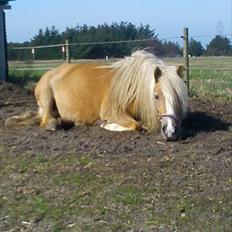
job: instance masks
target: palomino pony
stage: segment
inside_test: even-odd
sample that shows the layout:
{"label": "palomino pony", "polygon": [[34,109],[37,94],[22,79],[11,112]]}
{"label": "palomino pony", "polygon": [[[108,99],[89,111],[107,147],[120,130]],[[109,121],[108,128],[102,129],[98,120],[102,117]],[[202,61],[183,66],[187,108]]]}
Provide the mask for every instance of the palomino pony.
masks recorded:
{"label": "palomino pony", "polygon": [[144,51],[136,51],[129,57],[124,58],[120,61],[107,66],[99,63],[77,64],[64,64],[57,68],[46,73],[39,81],[35,89],[35,95],[39,108],[40,126],[50,130],[55,130],[64,123],[71,122],[76,125],[83,124],[91,125],[100,120],[102,127],[109,130],[121,131],[128,130],[138,130],[145,129],[150,132],[157,132],[161,130],[163,136],[165,140],[173,140],[177,139],[182,120],[186,115],[188,108],[188,97],[186,85],[181,78],[183,70],[183,66],[168,66],[151,54]]}

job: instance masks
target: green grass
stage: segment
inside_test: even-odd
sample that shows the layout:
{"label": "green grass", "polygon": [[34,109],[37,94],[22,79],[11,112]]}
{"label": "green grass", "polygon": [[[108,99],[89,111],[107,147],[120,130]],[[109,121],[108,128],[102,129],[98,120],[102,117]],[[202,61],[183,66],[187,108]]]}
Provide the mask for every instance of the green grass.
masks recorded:
{"label": "green grass", "polygon": [[120,204],[133,206],[138,205],[142,203],[142,196],[141,190],[137,187],[133,185],[122,185],[124,186],[119,186],[111,197],[112,197],[112,199],[115,203]]}
{"label": "green grass", "polygon": [[[199,57],[197,58],[190,58],[190,92],[191,96],[196,96],[210,98],[214,97],[220,100],[232,100],[232,61],[231,57]],[[38,81],[41,76],[46,72],[46,68],[50,68],[55,67],[62,63],[62,61],[51,62],[47,61],[42,62],[28,63],[23,63],[11,62],[9,66],[10,67],[9,78],[11,82],[17,83],[21,86],[27,85],[30,82],[34,81]],[[171,64],[183,64],[183,58],[170,58],[164,61]],[[19,70],[19,68],[38,68],[41,67],[45,69],[40,70],[36,69],[28,70]],[[77,61],[73,61],[76,63]]]}
{"label": "green grass", "polygon": [[205,70],[197,69],[192,69],[194,70],[190,70],[190,91],[191,95],[194,95],[202,97],[211,98],[215,98],[225,100],[232,100],[232,70],[213,70],[209,69]]}
{"label": "green grass", "polygon": [[[211,56],[213,57],[192,57],[189,59],[190,67],[199,68],[227,68],[231,69],[232,67],[232,61],[231,57],[225,57],[221,56],[219,57],[215,57]],[[183,58],[165,58],[164,61],[171,64],[183,64],[184,62]]]}
{"label": "green grass", "polygon": [[42,155],[34,156],[28,154],[18,157],[6,158],[0,172],[0,176],[4,176],[9,179],[9,186],[5,180],[0,192],[0,208],[1,206],[0,218],[7,217],[7,223],[3,228],[7,231],[11,229],[13,224],[15,229],[24,222],[32,225],[43,226],[50,225],[52,231],[128,231],[133,229],[137,230],[142,229],[145,231],[155,231],[163,228],[163,231],[230,231],[232,224],[232,212],[231,197],[227,196],[216,196],[212,198],[197,196],[186,196],[182,191],[171,192],[162,188],[160,180],[155,180],[151,171],[150,175],[141,175],[145,170],[140,170],[142,173],[135,176],[117,170],[118,164],[118,160],[112,160],[110,166],[106,166],[106,160],[93,158],[89,156],[74,155],[66,154],[62,157],[51,160],[45,159]]}
{"label": "green grass", "polygon": [[37,82],[40,78],[46,71],[47,70],[22,70],[10,69],[9,72],[9,81],[18,85],[22,87],[26,86],[28,83],[33,82]]}
{"label": "green grass", "polygon": [[[189,84],[190,88],[190,95],[195,96],[207,98],[215,98],[219,100],[227,100],[232,101],[232,57],[197,57],[195,58],[190,58],[190,80]],[[181,57],[177,59],[165,59],[167,63],[174,64],[183,64],[183,60]]]}

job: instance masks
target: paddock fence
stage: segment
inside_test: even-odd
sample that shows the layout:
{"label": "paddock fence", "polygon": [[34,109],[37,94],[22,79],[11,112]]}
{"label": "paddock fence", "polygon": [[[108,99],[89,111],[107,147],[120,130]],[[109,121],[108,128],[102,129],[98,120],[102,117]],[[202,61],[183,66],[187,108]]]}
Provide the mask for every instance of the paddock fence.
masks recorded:
{"label": "paddock fence", "polygon": [[[183,42],[183,56],[175,57],[164,57],[163,60],[169,64],[175,65],[182,64],[185,66],[185,80],[189,89],[190,95],[197,95],[224,98],[232,100],[232,57],[227,56],[211,57],[204,56],[198,57],[190,57],[188,50],[188,32],[185,27],[182,36],[165,37],[165,41],[174,41],[178,40]],[[140,40],[131,40],[95,42],[75,43],[71,43],[67,40],[62,44],[45,45],[30,47],[14,47],[13,49],[19,53],[18,59],[8,63],[10,75],[29,76],[40,76],[48,70],[52,69],[64,63],[82,63],[96,61],[96,59],[72,59],[71,55],[72,53],[72,49],[78,46],[117,44],[129,43],[134,44],[136,50],[136,43],[152,41],[154,39],[142,39]],[[52,60],[37,60],[36,54],[39,49],[58,49],[60,52],[60,59]],[[31,55],[31,59],[27,60],[22,56],[20,56],[20,51],[24,51],[27,50]],[[114,62],[118,59],[107,56],[103,59],[100,59],[100,61],[108,63]],[[216,35],[208,35],[197,36],[191,35],[191,38],[200,38],[207,37],[212,38]]]}

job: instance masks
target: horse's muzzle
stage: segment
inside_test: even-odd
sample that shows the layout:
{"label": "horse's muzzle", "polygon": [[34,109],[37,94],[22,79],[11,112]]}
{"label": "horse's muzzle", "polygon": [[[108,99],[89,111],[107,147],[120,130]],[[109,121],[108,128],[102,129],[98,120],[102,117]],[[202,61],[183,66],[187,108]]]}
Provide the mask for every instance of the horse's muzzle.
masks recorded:
{"label": "horse's muzzle", "polygon": [[176,141],[179,137],[180,136],[179,131],[177,127],[174,127],[172,131],[169,131],[167,128],[167,126],[162,126],[161,131],[162,137],[163,135],[164,140],[169,141]]}
{"label": "horse's muzzle", "polygon": [[164,139],[164,140],[169,141],[174,141],[178,139],[179,137],[179,131],[178,124],[176,118],[172,115],[161,115],[160,119],[161,121],[162,126],[161,127],[161,133]]}

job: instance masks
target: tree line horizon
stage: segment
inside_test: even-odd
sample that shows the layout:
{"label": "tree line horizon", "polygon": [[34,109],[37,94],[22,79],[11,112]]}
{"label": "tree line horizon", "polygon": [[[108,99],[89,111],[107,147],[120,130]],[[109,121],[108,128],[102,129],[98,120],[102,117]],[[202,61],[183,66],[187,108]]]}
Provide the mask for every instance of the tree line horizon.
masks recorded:
{"label": "tree line horizon", "polygon": [[[74,27],[67,27],[65,31],[59,32],[54,25],[51,28],[39,29],[38,33],[28,42],[16,43],[10,42],[7,47],[9,60],[28,60],[32,59],[31,50],[14,50],[13,47],[29,47],[58,44],[63,44],[67,39],[70,43],[103,42],[137,40],[146,40],[141,42],[96,44],[80,45],[70,46],[70,55],[71,59],[93,59],[109,57],[112,58],[119,58],[130,55],[133,51],[145,48],[159,57],[178,57],[182,56],[182,47],[177,42],[173,42],[166,40],[159,39],[155,29],[152,29],[149,24],[137,26],[129,22],[122,21],[118,23],[115,22],[110,25],[106,23],[95,26],[81,25],[78,24]],[[192,56],[232,56],[232,47],[231,42],[227,37],[216,35],[205,48],[202,46],[201,42],[191,38],[189,42],[189,54]],[[49,48],[36,49],[34,58],[39,60],[60,59],[64,58],[64,51],[62,51],[61,47],[55,47]]]}

